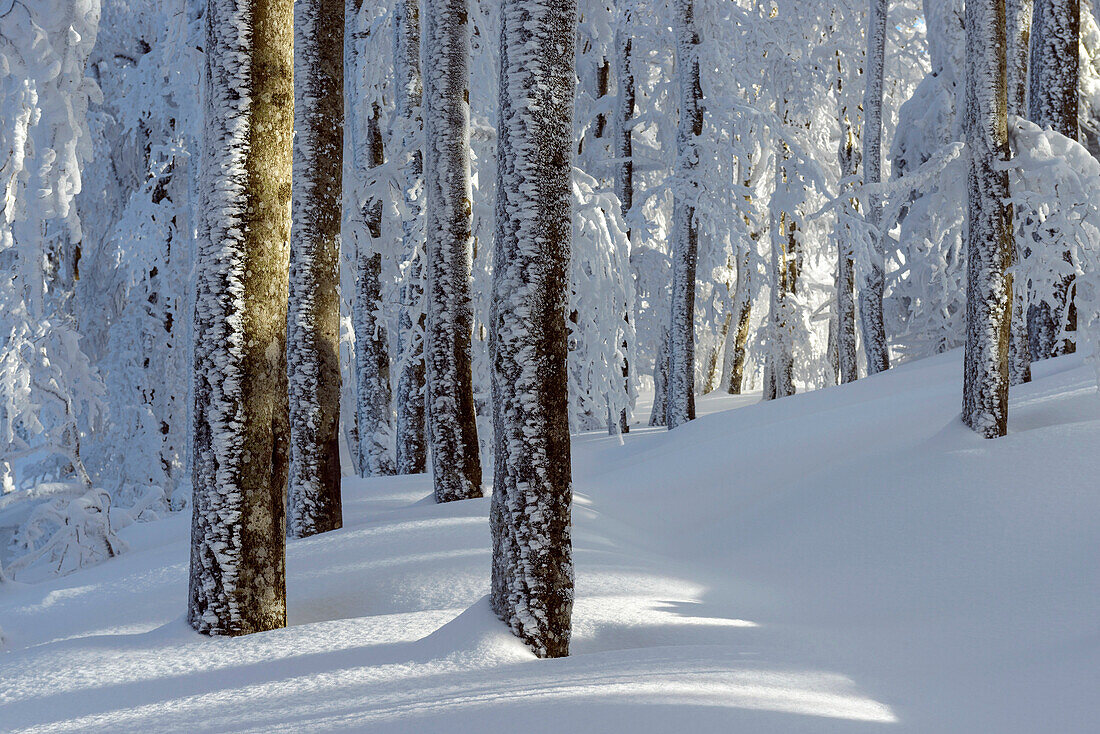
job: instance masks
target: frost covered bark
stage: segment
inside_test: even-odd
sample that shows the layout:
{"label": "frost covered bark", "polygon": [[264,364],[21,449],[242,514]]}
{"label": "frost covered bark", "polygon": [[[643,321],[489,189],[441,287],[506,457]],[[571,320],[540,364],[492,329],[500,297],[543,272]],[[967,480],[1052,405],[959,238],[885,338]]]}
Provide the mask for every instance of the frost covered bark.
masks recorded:
{"label": "frost covered bark", "polygon": [[491,353],[495,440],[495,476],[490,518],[493,541],[492,609],[542,658],[568,655],[573,598],[573,576],[570,511],[572,498],[568,417],[566,311],[571,240],[571,163],[577,15],[576,0],[504,0],[502,4],[497,209],[491,324]]}
{"label": "frost covered bark", "polygon": [[1003,164],[1008,158],[1005,0],[969,0],[965,11],[967,39],[965,131],[969,153],[967,263],[967,336],[964,352],[963,421],[986,438],[1003,436],[1007,431],[1009,374],[1008,361],[1013,276],[1007,271],[1014,263],[1015,247],[1012,231],[1012,212],[1009,204],[1008,173]]}
{"label": "frost covered bark", "polygon": [[672,256],[672,279],[666,424],[669,430],[695,418],[694,379],[695,365],[694,342],[694,320],[696,273],[698,246],[698,225],[696,221],[697,173],[699,162],[698,140],[703,128],[703,112],[698,49],[700,38],[696,28],[694,0],[673,0],[672,9],[673,32],[675,39],[675,79],[679,109],[677,136],[677,162],[673,187]]}
{"label": "frost covered bark", "polygon": [[[1033,0],[1006,0],[1006,41],[1008,45],[1006,58],[1007,76],[1007,112],[1010,119],[1027,115],[1027,94]],[[1014,293],[1011,319],[1010,362],[1010,384],[1015,385],[1031,382],[1031,359],[1028,333],[1027,284],[1025,280],[1017,278],[1014,283]],[[1027,244],[1018,232],[1016,236],[1017,262],[1027,252]]]}
{"label": "frost covered bark", "polygon": [[[1028,101],[1028,117],[1042,128],[1048,127],[1072,140],[1078,140],[1078,105],[1080,14],[1080,0],[1035,0],[1031,37]],[[1029,306],[1028,325],[1032,358],[1042,359],[1076,351],[1073,334],[1064,337],[1063,332],[1076,331],[1076,312],[1072,301],[1073,277],[1069,276],[1062,279],[1050,293],[1035,293]],[[1057,233],[1051,233],[1054,243],[1058,238]]]}
{"label": "frost covered bark", "polygon": [[654,395],[649,426],[666,426],[669,347],[669,337],[667,327],[662,327],[660,332],[659,339],[655,353],[653,374],[654,388]]}
{"label": "frost covered bark", "polygon": [[[768,318],[768,339],[769,347],[766,359],[763,399],[775,399],[795,394],[794,375],[794,306],[791,301],[796,291],[801,259],[798,242],[798,224],[795,211],[772,210],[771,247],[769,270],[770,300]],[[790,151],[786,143],[780,141],[775,156],[775,192],[773,206],[789,200],[792,175],[789,165]]]}
{"label": "frost covered bark", "polygon": [[425,410],[425,389],[423,279],[424,224],[423,218],[422,83],[420,64],[421,38],[419,0],[398,0],[394,13],[396,38],[394,67],[396,80],[397,114],[401,128],[403,183],[404,187],[403,240],[404,259],[400,306],[397,325],[399,358],[396,403],[396,470],[398,474],[423,473],[426,468],[427,452]]}
{"label": "frost covered bark", "polygon": [[[854,258],[850,222],[858,215],[855,199],[849,199],[838,213],[836,232],[837,248],[835,337],[837,378],[840,383],[848,383],[858,379],[858,367],[855,316],[856,306],[854,289],[855,283]],[[858,145],[858,131],[852,123],[847,105],[842,105],[838,113],[839,130],[838,161],[842,181],[855,182],[859,172],[861,156]],[[839,98],[843,92],[842,61],[838,51],[837,60],[837,89]]]}
{"label": "frost covered bark", "polygon": [[374,171],[384,164],[384,143],[381,122],[381,91],[369,82],[377,71],[370,66],[377,59],[369,26],[360,31],[360,16],[363,0],[346,0],[345,60],[345,99],[353,101],[346,109],[345,147],[348,175],[344,185],[346,226],[345,240],[355,259],[355,291],[352,307],[355,353],[356,447],[358,469],[362,476],[394,475],[392,411],[389,346],[382,291],[383,233],[383,198],[371,190],[361,191],[360,187],[372,178]]}
{"label": "frost covered bark", "polygon": [[293,116],[293,3],[289,0],[209,0],[206,17],[206,98],[203,161],[206,189],[198,246],[195,327],[202,346],[195,350],[193,429],[193,511],[188,620],[195,629],[208,634],[238,635],[285,626],[285,497],[288,457],[286,340]]}
{"label": "frost covered bark", "polygon": [[[868,202],[866,217],[872,228],[869,270],[863,279],[859,293],[859,307],[864,349],[867,359],[868,374],[875,374],[889,368],[889,357],[883,317],[883,300],[885,269],[884,233],[880,231],[882,210],[878,197],[871,195]],[[881,148],[884,65],[888,0],[870,0],[867,41],[868,45],[864,111],[863,160],[865,184],[878,184],[881,180]]]}
{"label": "frost covered bark", "polygon": [[339,349],[340,304],[339,269],[344,108],[343,69],[344,0],[300,0],[295,3],[295,107],[294,163],[287,352],[290,417],[290,459],[288,525],[292,537],[303,537],[342,527],[339,437],[341,379]]}
{"label": "frost covered bark", "polygon": [[[382,254],[377,247],[382,237],[382,199],[370,198],[362,207],[358,215],[364,219],[365,236],[360,228],[355,227],[356,290],[353,308],[357,378],[358,463],[362,476],[381,476],[395,474],[392,450],[392,416],[390,370],[387,333],[382,300]],[[367,168],[376,168],[385,162],[378,104],[374,103],[364,131]]]}
{"label": "frost covered bark", "polygon": [[634,193],[633,130],[636,101],[635,80],[633,68],[633,40],[631,35],[633,19],[633,0],[620,0],[619,16],[615,31],[617,96],[615,102],[614,128],[615,190],[620,202],[622,216],[628,227],[627,236],[631,236],[629,225]]}
{"label": "frost covered bark", "polygon": [[469,84],[470,35],[467,0],[426,0],[425,74],[426,298],[427,310],[425,348],[430,439],[436,502],[482,497],[482,479],[472,380],[471,345],[473,322],[470,287],[472,276],[472,202],[470,157]]}

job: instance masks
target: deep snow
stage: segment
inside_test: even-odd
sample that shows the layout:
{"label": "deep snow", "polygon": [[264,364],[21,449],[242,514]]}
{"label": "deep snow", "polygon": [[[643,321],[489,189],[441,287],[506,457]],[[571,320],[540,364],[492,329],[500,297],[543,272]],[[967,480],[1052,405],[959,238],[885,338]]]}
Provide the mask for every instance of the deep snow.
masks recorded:
{"label": "deep snow", "polygon": [[984,441],[959,423],[961,356],[957,351],[840,387],[757,405],[755,396],[701,398],[699,419],[672,432],[635,426],[624,442],[593,432],[574,438],[576,597],[572,658],[539,662],[489,612],[488,498],[435,506],[426,477],[347,480],[344,529],[288,544],[289,628],[235,639],[208,639],[184,624],[189,519],[186,515],[125,529],[129,554],[51,582],[0,585],[0,731],[119,731],[697,732],[1088,732],[1100,718],[1100,405],[1093,372],[1074,356],[1038,363],[1033,384],[1012,389],[1009,436]]}

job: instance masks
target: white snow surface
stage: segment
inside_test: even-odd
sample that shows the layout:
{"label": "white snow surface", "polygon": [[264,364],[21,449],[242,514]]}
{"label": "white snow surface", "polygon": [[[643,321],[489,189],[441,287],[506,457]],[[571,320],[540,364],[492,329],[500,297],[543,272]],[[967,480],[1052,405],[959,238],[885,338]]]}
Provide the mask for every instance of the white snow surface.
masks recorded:
{"label": "white snow surface", "polygon": [[96,567],[37,584],[0,583],[0,731],[66,731],[672,732],[1088,732],[1100,718],[1100,563],[1100,402],[1093,373],[1077,355],[1036,363],[1034,383],[1012,388],[1009,436],[984,441],[959,422],[961,353],[957,350],[848,385],[764,403],[752,395],[702,398],[699,419],[670,432],[636,426],[623,438],[588,432],[574,440],[576,604],[571,658],[538,661],[489,611],[489,498],[434,505],[428,475],[346,481],[344,529],[288,543],[288,628],[234,639],[201,637],[185,624],[189,518],[181,515],[124,529],[130,552]]}

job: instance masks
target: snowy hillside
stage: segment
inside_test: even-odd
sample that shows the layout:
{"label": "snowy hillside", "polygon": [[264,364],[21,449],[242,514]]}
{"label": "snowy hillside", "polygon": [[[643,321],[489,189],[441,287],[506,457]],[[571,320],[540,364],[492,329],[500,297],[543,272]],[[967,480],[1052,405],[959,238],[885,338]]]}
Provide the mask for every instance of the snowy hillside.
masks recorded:
{"label": "snowy hillside", "polygon": [[1033,383],[1012,389],[1010,434],[1001,440],[985,441],[959,422],[961,354],[957,351],[849,385],[763,404],[747,397],[703,398],[699,419],[672,432],[638,427],[620,441],[595,432],[574,438],[576,603],[571,658],[538,661],[489,611],[489,499],[435,505],[429,477],[346,479],[344,529],[288,543],[288,628],[231,639],[200,636],[185,624],[189,530],[187,513],[125,530],[131,551],[105,564],[41,583],[0,585],[0,731],[88,731],[685,732],[1089,732],[1100,718],[1100,406],[1094,372],[1074,356],[1039,362]]}

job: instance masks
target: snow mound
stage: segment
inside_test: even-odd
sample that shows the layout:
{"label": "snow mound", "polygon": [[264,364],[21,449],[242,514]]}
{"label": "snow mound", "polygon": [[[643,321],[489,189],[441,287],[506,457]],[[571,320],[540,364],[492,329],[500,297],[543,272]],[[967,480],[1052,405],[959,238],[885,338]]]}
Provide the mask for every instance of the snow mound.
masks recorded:
{"label": "snow mound", "polygon": [[347,481],[344,529],[288,544],[288,628],[234,639],[197,636],[184,624],[189,518],[179,516],[123,529],[130,552],[94,568],[36,584],[0,583],[0,621],[6,640],[0,658],[0,729],[7,731],[128,731],[613,732],[1088,732],[1099,718],[1100,506],[1100,403],[1092,371],[1076,355],[1036,364],[1034,383],[1013,389],[1008,437],[984,441],[959,424],[961,361],[958,352],[909,364],[855,384],[758,404],[753,396],[703,397],[699,419],[672,432],[636,427],[622,439],[593,432],[574,437],[576,599],[571,658],[538,661],[488,610],[489,542],[487,498],[434,506],[426,476]]}

